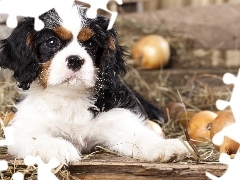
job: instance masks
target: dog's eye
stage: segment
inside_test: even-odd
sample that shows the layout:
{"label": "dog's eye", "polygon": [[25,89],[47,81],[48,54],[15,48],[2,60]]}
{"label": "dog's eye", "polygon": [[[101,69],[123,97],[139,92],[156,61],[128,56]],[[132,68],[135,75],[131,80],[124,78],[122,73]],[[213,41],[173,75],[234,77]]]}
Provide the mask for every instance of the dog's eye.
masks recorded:
{"label": "dog's eye", "polygon": [[85,42],[85,47],[90,50],[95,50],[97,47],[97,42],[96,42],[92,40],[89,40]]}
{"label": "dog's eye", "polygon": [[52,49],[55,48],[59,48],[60,46],[60,42],[58,38],[53,37],[49,39],[48,39],[45,44],[47,47]]}

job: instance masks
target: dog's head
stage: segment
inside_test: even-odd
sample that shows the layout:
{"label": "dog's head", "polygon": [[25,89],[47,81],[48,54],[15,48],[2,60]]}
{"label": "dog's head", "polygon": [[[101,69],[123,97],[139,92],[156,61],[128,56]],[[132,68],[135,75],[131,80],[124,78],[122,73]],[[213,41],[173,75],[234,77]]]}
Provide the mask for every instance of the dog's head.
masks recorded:
{"label": "dog's head", "polygon": [[30,85],[34,81],[38,83],[40,87],[45,88],[52,86],[67,85],[85,88],[95,87],[97,82],[102,84],[99,86],[111,86],[113,89],[115,80],[120,75],[125,74],[125,65],[122,56],[122,48],[118,45],[117,34],[115,29],[107,30],[109,21],[107,18],[100,16],[94,19],[87,19],[85,9],[75,6],[69,14],[60,17],[54,9],[40,16],[45,25],[43,29],[39,31],[34,30],[34,18],[25,18],[13,31],[9,38],[0,41],[0,67],[7,68],[13,70],[15,79],[17,80],[19,87],[25,90],[29,89]]}

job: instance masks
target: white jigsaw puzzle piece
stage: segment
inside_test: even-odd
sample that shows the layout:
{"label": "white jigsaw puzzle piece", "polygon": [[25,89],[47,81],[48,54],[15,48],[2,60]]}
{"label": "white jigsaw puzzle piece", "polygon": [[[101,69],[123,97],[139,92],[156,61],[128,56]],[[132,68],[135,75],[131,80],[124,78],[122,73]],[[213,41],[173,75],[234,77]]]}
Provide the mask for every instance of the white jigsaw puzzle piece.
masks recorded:
{"label": "white jigsaw puzzle piece", "polygon": [[38,166],[38,180],[47,180],[45,179],[52,180],[58,180],[58,178],[52,173],[52,169],[58,167],[60,163],[58,159],[54,158],[51,158],[49,162],[46,165],[39,156],[26,156],[24,159],[24,163],[29,166],[34,166],[32,165],[37,164]]}
{"label": "white jigsaw puzzle piece", "polygon": [[[21,173],[21,172],[18,172],[14,173],[11,179],[14,180],[24,180],[24,174]],[[8,168],[8,162],[5,160],[0,160],[0,171],[6,171]]]}
{"label": "white jigsaw puzzle piece", "polygon": [[0,160],[0,171],[6,171],[8,168],[8,162],[5,160]]}
{"label": "white jigsaw puzzle piece", "polygon": [[225,153],[223,153],[221,154],[219,159],[220,163],[226,164],[228,165],[228,169],[226,171],[221,177],[217,177],[213,175],[210,173],[206,172],[206,176],[211,179],[214,180],[238,180],[240,176],[240,170],[239,172],[240,162],[240,152],[238,151],[234,159],[232,159]]}
{"label": "white jigsaw puzzle piece", "polygon": [[[5,139],[0,140],[0,146],[12,145],[15,142],[13,137],[14,133],[14,129],[11,127],[7,127],[5,128],[3,123],[1,119],[0,120],[1,122],[0,123],[4,131]],[[6,171],[8,168],[8,162],[5,160],[0,160],[0,171]],[[24,180],[22,179],[15,179],[18,180]]]}
{"label": "white jigsaw puzzle piece", "polygon": [[223,77],[223,79],[224,83],[229,84],[234,84],[234,89],[233,87],[232,95],[229,102],[221,100],[219,100],[216,102],[216,106],[221,110],[225,109],[228,106],[230,106],[234,117],[236,122],[226,127],[221,131],[214,136],[213,139],[213,143],[217,145],[223,144],[222,143],[225,135],[232,139],[240,143],[240,130],[239,132],[240,126],[240,112],[239,108],[240,98],[240,69],[237,76],[232,75],[234,74],[226,73]]}
{"label": "white jigsaw puzzle piece", "polygon": [[72,7],[74,0],[24,0],[0,0],[0,14],[9,14],[8,18],[7,19],[7,24],[10,28],[14,28],[16,27],[18,22],[17,20],[17,16],[31,17],[35,18],[35,25],[34,23],[35,30],[41,30],[44,26],[43,22],[39,19],[39,16],[44,13],[54,8],[55,8],[57,12],[61,12],[67,9]]}
{"label": "white jigsaw puzzle piece", "polygon": [[220,146],[223,142],[224,140],[224,136],[227,136],[232,139],[239,143],[240,143],[240,124],[239,122],[235,122],[237,123],[234,123],[222,129],[222,131],[218,132],[212,139],[213,143],[216,145]]}
{"label": "white jigsaw puzzle piece", "polygon": [[[113,27],[114,23],[116,20],[118,13],[116,12],[110,11],[107,7],[107,5],[110,0],[96,0],[98,1],[94,0],[75,0],[77,1],[85,3],[90,5],[91,7],[87,10],[86,14],[88,18],[92,18],[90,19],[96,18],[97,14],[97,10],[100,9],[104,10],[109,13],[111,14],[110,23],[109,21],[108,30],[109,30]],[[120,5],[122,5],[122,0],[114,0]]]}
{"label": "white jigsaw puzzle piece", "polygon": [[13,137],[14,135],[14,128],[10,127],[6,127],[5,129],[4,127],[4,131],[5,139],[0,140],[0,146],[11,145],[13,145],[15,142]]}
{"label": "white jigsaw puzzle piece", "polygon": [[24,180],[24,174],[19,172],[17,172],[13,174],[12,179],[13,180]]}
{"label": "white jigsaw puzzle piece", "polygon": [[[40,0],[42,1],[36,0],[0,0],[0,14],[7,14],[9,15],[7,19],[7,26],[11,28],[15,28],[16,27],[18,22],[17,20],[17,16],[30,17],[36,18],[35,19],[35,21],[34,26],[35,30],[41,30],[44,26],[44,24],[39,18],[40,15],[54,8],[59,14],[61,16],[62,13],[67,13],[69,8],[70,9],[73,5],[75,1],[75,0]],[[117,17],[118,13],[108,10],[107,5],[109,1],[110,0],[76,0],[77,1],[86,3],[90,5],[91,6],[87,11],[87,16],[90,18],[95,18],[97,15],[97,10],[100,9],[104,10],[110,13],[111,14],[111,18],[108,26],[108,30],[112,28],[115,21]],[[122,4],[122,0],[114,0],[120,5]]]}
{"label": "white jigsaw puzzle piece", "polygon": [[[240,112],[239,108],[240,98],[240,68],[237,76],[232,75],[234,74],[227,73],[223,76],[223,80],[225,84],[234,84],[234,86],[231,97],[229,102],[221,100],[216,101],[216,106],[221,110],[225,109],[228,106],[230,106],[234,117],[236,122],[224,128],[214,136],[212,140],[214,144],[218,145],[218,146],[222,144],[224,139],[224,135],[234,140],[239,143],[240,143]],[[240,154],[239,149],[236,154],[234,159],[230,159],[230,158],[227,154],[223,153],[220,156],[219,160],[220,162],[228,165],[228,168],[222,177],[217,177],[207,172],[206,171],[206,176],[213,180],[228,180],[230,179],[235,180],[239,179],[240,175],[239,166],[240,168]]]}

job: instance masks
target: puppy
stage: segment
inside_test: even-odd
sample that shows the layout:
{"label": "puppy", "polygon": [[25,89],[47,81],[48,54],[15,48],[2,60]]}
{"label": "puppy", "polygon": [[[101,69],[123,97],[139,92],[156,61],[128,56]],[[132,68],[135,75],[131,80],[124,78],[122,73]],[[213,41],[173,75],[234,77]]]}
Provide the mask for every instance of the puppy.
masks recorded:
{"label": "puppy", "polygon": [[16,104],[17,112],[10,126],[15,128],[15,144],[8,147],[9,153],[19,158],[23,158],[28,155],[38,155],[46,162],[53,157],[58,158],[61,162],[66,164],[70,162],[79,161],[82,153],[90,152],[94,146],[101,145],[124,155],[151,161],[167,161],[174,157],[180,157],[187,153],[185,146],[177,139],[164,139],[151,130],[146,123],[146,115],[141,105],[133,93],[123,82],[121,77],[126,71],[123,56],[123,49],[118,45],[117,34],[114,29],[106,30],[109,22],[106,18],[100,16],[94,19],[87,19],[84,8],[74,6],[69,14],[60,17],[54,9],[40,16],[45,25],[41,31],[34,31],[34,18],[25,18],[13,31],[10,37],[0,42],[0,66],[12,70],[24,97],[21,102]]}

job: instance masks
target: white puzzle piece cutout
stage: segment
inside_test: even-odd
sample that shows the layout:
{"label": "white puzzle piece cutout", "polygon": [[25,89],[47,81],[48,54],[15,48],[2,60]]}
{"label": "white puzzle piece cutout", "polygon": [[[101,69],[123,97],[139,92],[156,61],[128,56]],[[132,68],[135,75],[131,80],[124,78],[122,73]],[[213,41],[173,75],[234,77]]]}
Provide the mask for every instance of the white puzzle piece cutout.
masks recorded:
{"label": "white puzzle piece cutout", "polygon": [[[68,11],[73,5],[75,1],[75,0],[0,0],[0,14],[7,14],[9,15],[7,19],[7,26],[11,28],[15,28],[16,27],[18,22],[17,20],[17,16],[30,17],[31,17],[35,18],[35,22],[34,26],[35,30],[41,30],[44,26],[44,24],[39,18],[40,15],[54,8],[58,13],[61,16],[62,13],[68,13]],[[97,14],[97,10],[100,9],[104,10],[110,13],[111,14],[111,18],[108,26],[108,30],[112,28],[115,21],[117,17],[118,12],[113,12],[107,9],[107,5],[110,0],[77,0],[78,1],[86,3],[90,5],[91,6],[87,11],[87,16],[90,18],[95,18]],[[114,0],[120,5],[122,4],[122,0]]]}
{"label": "white puzzle piece cutout", "polygon": [[[4,124],[0,118],[0,123],[2,128],[4,132],[5,139],[1,139],[0,142],[0,146],[13,145],[15,142],[13,137],[14,135],[14,128],[10,127],[4,127]],[[0,160],[0,171],[6,171],[8,168],[8,162],[5,160]],[[23,178],[21,178],[17,177],[19,178],[12,179],[15,180],[23,180]],[[22,177],[23,177],[23,174],[21,173],[19,174],[22,174]]]}
{"label": "white puzzle piece cutout", "polygon": [[220,155],[219,162],[228,165],[228,169],[226,171],[221,177],[217,177],[207,172],[206,171],[206,176],[211,179],[214,180],[239,180],[240,176],[240,170],[239,172],[240,162],[240,152],[238,151],[234,159],[231,159],[229,155],[225,153],[223,153]]}
{"label": "white puzzle piece cutout", "polygon": [[[216,105],[220,111],[224,109],[228,106],[230,106],[233,113],[236,122],[224,128],[214,136],[212,140],[214,144],[218,145],[218,146],[222,144],[224,139],[224,135],[234,140],[239,143],[240,143],[240,111],[239,107],[240,103],[240,68],[237,76],[232,75],[234,74],[227,73],[223,76],[223,80],[225,84],[234,84],[234,86],[231,97],[229,102],[222,100],[217,100]],[[228,168],[222,177],[217,177],[207,172],[206,173],[207,177],[208,177],[213,180],[227,180],[231,179],[232,180],[236,180],[240,178],[240,173],[239,169],[240,165],[240,154],[239,149],[234,159],[230,159],[230,158],[227,154],[223,153],[220,156],[219,160],[220,162],[228,165]]]}
{"label": "white puzzle piece cutout", "polygon": [[18,172],[17,172],[13,174],[12,179],[13,180],[24,180],[24,175],[22,173]]}
{"label": "white puzzle piece cutout", "polygon": [[[77,1],[85,3],[90,5],[90,7],[87,11],[86,13],[87,17],[92,19],[95,18],[96,18],[97,14],[97,10],[100,9],[101,9],[111,14],[110,23],[109,21],[108,30],[109,30],[113,27],[114,23],[116,20],[118,13],[116,12],[111,11],[107,8],[107,4],[108,4],[110,0],[75,0]],[[115,1],[120,5],[122,5],[122,0],[113,0]]]}
{"label": "white puzzle piece cutout", "polygon": [[53,169],[59,166],[60,164],[59,160],[55,158],[50,159],[50,160],[46,165],[39,156],[26,156],[24,159],[24,163],[29,166],[32,166],[36,164],[38,165],[38,173],[37,171],[38,176],[38,180],[57,180],[58,178],[52,173],[52,169]]}
{"label": "white puzzle piece cutout", "polygon": [[216,106],[221,110],[225,109],[228,106],[230,106],[233,113],[233,115],[235,119],[235,123],[232,123],[234,124],[228,126],[214,136],[213,139],[214,144],[219,145],[221,145],[225,136],[227,136],[232,139],[240,143],[240,108],[239,110],[240,102],[240,69],[237,76],[232,75],[234,74],[227,73],[223,76],[223,80],[225,84],[234,84],[234,86],[231,97],[229,102],[221,100],[219,100],[216,102]]}
{"label": "white puzzle piece cutout", "polygon": [[15,143],[14,140],[13,135],[14,137],[14,129],[11,127],[7,127],[3,129],[5,130],[4,131],[5,139],[0,140],[0,146],[13,145]]}
{"label": "white puzzle piece cutout", "polygon": [[8,168],[8,162],[4,160],[0,160],[0,171],[6,171]]}
{"label": "white puzzle piece cutout", "polygon": [[61,12],[66,10],[67,9],[72,7],[74,0],[0,0],[0,14],[8,14],[7,23],[8,27],[12,28],[16,27],[18,22],[17,20],[17,16],[31,17],[35,18],[35,25],[34,23],[35,30],[41,30],[44,26],[43,22],[38,18],[40,15],[54,8],[55,8],[57,12]]}

